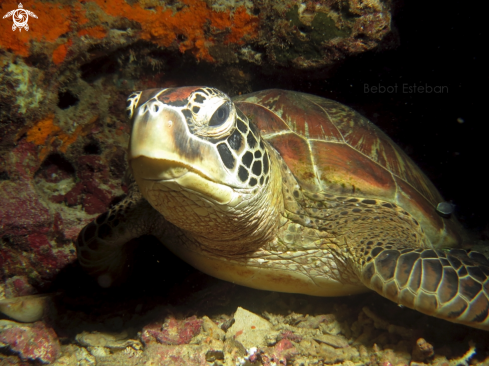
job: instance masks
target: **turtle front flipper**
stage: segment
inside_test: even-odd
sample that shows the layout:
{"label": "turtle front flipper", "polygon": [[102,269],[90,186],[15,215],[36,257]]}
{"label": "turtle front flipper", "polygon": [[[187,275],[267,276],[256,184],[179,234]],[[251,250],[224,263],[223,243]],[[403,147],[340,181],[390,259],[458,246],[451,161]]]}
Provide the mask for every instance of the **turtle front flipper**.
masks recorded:
{"label": "turtle front flipper", "polygon": [[387,298],[402,305],[416,310],[428,315],[480,329],[489,330],[489,260],[480,253],[454,249],[449,252],[431,249],[397,248],[372,247],[361,251],[355,256],[361,281],[367,286]]}
{"label": "turtle front flipper", "polygon": [[97,278],[98,283],[103,287],[108,287],[121,282],[127,277],[130,263],[130,258],[134,248],[130,244],[131,240],[145,234],[151,234],[157,219],[163,219],[140,194],[137,187],[133,187],[132,191],[125,199],[84,227],[77,238],[76,246],[79,263],[89,274]]}

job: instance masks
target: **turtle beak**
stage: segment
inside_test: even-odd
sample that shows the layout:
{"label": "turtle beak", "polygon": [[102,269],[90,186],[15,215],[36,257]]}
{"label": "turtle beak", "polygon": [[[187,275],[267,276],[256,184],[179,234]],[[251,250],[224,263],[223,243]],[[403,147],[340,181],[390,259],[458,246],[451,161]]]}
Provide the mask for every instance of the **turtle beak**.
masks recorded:
{"label": "turtle beak", "polygon": [[181,111],[154,99],[151,99],[137,109],[134,116],[129,148],[128,158],[135,175],[141,179],[152,180],[164,180],[177,178],[190,171],[195,173],[206,179],[216,182],[223,182],[226,178],[221,167],[218,163],[220,159],[213,145],[202,141],[195,137],[190,131],[185,117]]}
{"label": "turtle beak", "polygon": [[185,127],[181,117],[176,111],[156,102],[143,107],[142,111],[138,110],[134,119],[129,146],[129,151],[128,158],[135,175],[143,179],[150,180],[164,180],[176,178],[188,172],[190,167],[182,161],[182,157],[177,146],[178,141],[185,132]]}
{"label": "turtle beak", "polygon": [[231,188],[218,182],[223,182],[223,172],[217,163],[219,159],[216,151],[211,143],[204,143],[189,132],[185,116],[180,111],[153,99],[138,108],[134,116],[129,148],[128,158],[135,178],[143,194],[158,182],[172,181],[183,188],[198,192],[220,203],[228,203],[234,193]]}
{"label": "turtle beak", "polygon": [[[181,117],[173,110],[165,107],[156,103],[146,103],[148,104],[137,110],[134,118],[129,145],[129,161],[142,156],[155,159],[174,160],[180,160],[176,154],[175,143],[175,139],[177,132],[181,127]],[[154,111],[158,111],[156,117]]]}

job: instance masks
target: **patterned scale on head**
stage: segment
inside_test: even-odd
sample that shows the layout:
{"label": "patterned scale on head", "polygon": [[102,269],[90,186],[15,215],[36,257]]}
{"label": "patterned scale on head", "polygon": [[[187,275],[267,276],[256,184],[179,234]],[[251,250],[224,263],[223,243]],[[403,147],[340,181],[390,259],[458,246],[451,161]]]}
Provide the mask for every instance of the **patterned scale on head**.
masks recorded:
{"label": "patterned scale on head", "polygon": [[456,246],[461,241],[461,229],[453,215],[437,213],[437,207],[443,200],[436,188],[403,151],[374,125],[351,109],[334,101],[306,94],[280,90],[266,90],[231,99],[217,89],[206,87],[181,87],[134,92],[128,99],[127,113],[132,122],[128,158],[134,181],[126,198],[84,228],[78,237],[77,251],[80,264],[104,286],[119,284],[124,281],[133,248],[131,240],[146,234],[154,235],[175,254],[203,272],[222,279],[254,288],[323,296],[342,296],[373,290],[393,301],[427,314],[482,329],[489,329],[489,261],[480,254],[457,249],[447,253],[439,248]]}

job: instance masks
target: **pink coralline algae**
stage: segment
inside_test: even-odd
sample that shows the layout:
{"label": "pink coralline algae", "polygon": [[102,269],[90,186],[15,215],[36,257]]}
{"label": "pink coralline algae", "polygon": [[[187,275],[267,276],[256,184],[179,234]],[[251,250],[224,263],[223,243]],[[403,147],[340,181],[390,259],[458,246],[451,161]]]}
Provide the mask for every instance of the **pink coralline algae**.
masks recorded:
{"label": "pink coralline algae", "polygon": [[154,323],[149,325],[144,328],[141,337],[143,342],[147,345],[155,341],[155,340],[159,343],[169,345],[177,345],[188,344],[193,337],[200,333],[203,321],[193,316],[183,320],[178,320],[173,317],[168,318],[162,327],[161,323]]}
{"label": "pink coralline algae", "polygon": [[199,346],[188,346],[184,347],[163,345],[159,344],[151,344],[144,350],[148,360],[146,364],[151,365],[180,366],[184,365],[187,366],[206,366],[210,364],[206,360],[206,351],[205,347]]}
{"label": "pink coralline algae", "polygon": [[279,339],[285,339],[296,342],[300,342],[302,340],[302,336],[296,334],[289,330],[286,330],[281,333],[279,337],[281,338]]}
{"label": "pink coralline algae", "polygon": [[47,232],[51,223],[51,219],[48,208],[42,203],[38,193],[36,191],[30,177],[39,168],[39,163],[32,158],[35,146],[29,143],[20,143],[11,153],[17,158],[12,161],[14,168],[10,174],[11,180],[2,182],[0,189],[0,209],[2,229],[2,235],[25,235],[34,232],[42,231]]}
{"label": "pink coralline algae", "polygon": [[50,363],[56,360],[60,353],[60,345],[56,334],[53,329],[49,328],[42,322],[37,322],[30,326],[24,325],[13,325],[16,323],[0,326],[0,347],[5,347],[18,354],[22,360],[26,360],[39,361],[43,363]]}
{"label": "pink coralline algae", "polygon": [[[88,155],[79,157],[77,163],[77,177],[80,181],[68,192],[64,195],[57,195],[52,197],[51,200],[56,203],[65,202],[69,207],[82,204],[85,212],[91,215],[105,212],[110,203],[113,198],[113,193],[117,187],[110,182],[109,173],[109,167],[102,160],[99,156]],[[99,187],[105,185],[109,189],[103,189]]]}
{"label": "pink coralline algae", "polygon": [[250,357],[249,356],[249,361],[253,363],[260,359],[262,365],[265,366],[277,365],[286,366],[287,362],[290,358],[298,353],[297,349],[294,346],[290,340],[284,338],[278,342],[276,344],[273,348],[262,349],[258,352]]}

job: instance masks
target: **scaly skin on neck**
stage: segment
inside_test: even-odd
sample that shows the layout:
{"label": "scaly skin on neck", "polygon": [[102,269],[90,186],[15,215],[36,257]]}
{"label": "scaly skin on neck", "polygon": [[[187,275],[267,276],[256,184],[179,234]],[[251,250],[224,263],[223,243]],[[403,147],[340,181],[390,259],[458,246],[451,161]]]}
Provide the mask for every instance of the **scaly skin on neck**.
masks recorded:
{"label": "scaly skin on neck", "polygon": [[[197,240],[201,244],[201,249],[218,256],[231,256],[242,255],[255,252],[266,243],[271,242],[276,235],[284,207],[282,191],[282,179],[278,159],[275,152],[270,153],[271,164],[270,182],[261,189],[233,190],[231,202],[227,204],[220,204],[202,195],[181,187],[178,183],[172,181],[152,182],[143,186],[140,185],[143,195],[167,220],[183,230],[191,237]],[[218,184],[211,182],[217,189]]]}

